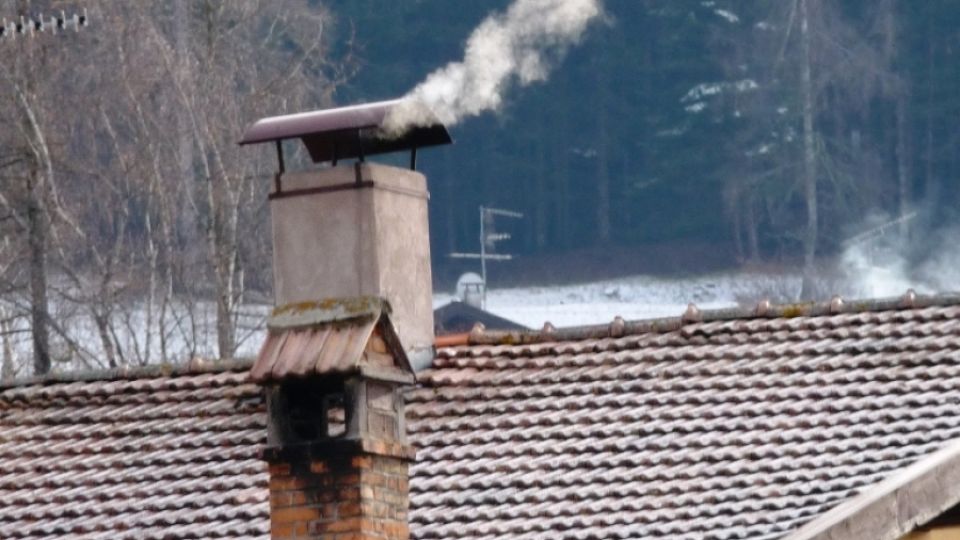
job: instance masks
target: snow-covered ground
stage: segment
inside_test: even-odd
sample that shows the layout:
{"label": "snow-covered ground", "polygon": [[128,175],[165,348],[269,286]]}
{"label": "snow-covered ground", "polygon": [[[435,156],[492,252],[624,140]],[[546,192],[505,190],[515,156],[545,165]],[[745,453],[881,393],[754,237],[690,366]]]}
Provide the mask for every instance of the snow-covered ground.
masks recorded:
{"label": "snow-covered ground", "polygon": [[[582,284],[496,289],[488,291],[486,308],[493,313],[532,328],[541,328],[546,321],[557,327],[607,323],[618,315],[628,320],[642,319],[681,315],[689,303],[694,303],[701,309],[725,308],[758,301],[763,298],[793,298],[798,293],[801,283],[799,275],[776,275],[738,272],[673,279],[639,276]],[[454,299],[453,293],[434,292],[434,306],[439,307]]]}
{"label": "snow-covered ground", "polygon": [[[581,284],[494,289],[488,292],[487,307],[491,312],[534,329],[540,328],[548,321],[557,327],[607,323],[618,315],[628,320],[680,315],[691,301],[702,309],[729,307],[768,298],[778,300],[795,298],[800,286],[799,276],[735,272],[671,279],[641,276]],[[194,357],[212,358],[217,356],[214,304],[204,301],[175,303],[161,322],[156,312],[148,319],[145,304],[135,303],[117,308],[111,316],[110,335],[117,362],[122,365],[137,365],[162,362],[179,363]],[[106,368],[108,364],[102,338],[87,311],[54,305],[53,318],[59,327],[52,335],[51,343],[56,369],[63,371]],[[271,306],[245,303],[237,320],[237,357],[254,357],[263,341],[264,323]],[[28,320],[22,308],[21,315],[12,317],[0,331],[5,338],[2,343],[12,355],[17,372],[23,374],[30,370],[32,351]],[[435,308],[447,303],[455,297],[452,292],[435,291]],[[8,306],[7,313],[16,311]]]}
{"label": "snow-covered ground", "polygon": [[[631,320],[680,316],[691,302],[703,310],[753,305],[764,298],[778,303],[796,301],[802,282],[798,272],[730,272],[667,279],[641,275],[610,280],[578,284],[490,289],[487,296],[487,310],[533,329],[540,329],[547,321],[557,328],[608,323],[618,316]],[[147,319],[145,306],[137,302],[117,309],[111,319],[111,336],[120,365],[166,362],[181,363],[193,357],[212,358],[217,356],[214,305],[204,301],[178,301],[161,322],[158,315]],[[940,265],[938,272],[910,273],[889,265],[880,266],[846,259],[850,274],[846,280],[821,283],[825,293],[861,298],[901,295],[909,286],[924,294],[956,289],[958,265]],[[88,312],[55,307],[53,317],[60,329],[52,337],[52,350],[58,361],[55,367],[62,370],[106,368],[102,340]],[[10,351],[19,374],[30,371],[32,349],[27,318],[21,302],[19,310],[0,304],[0,312],[20,313],[0,323],[1,348]],[[271,306],[245,303],[237,320],[238,357],[254,357],[263,341],[264,323]],[[434,307],[442,306],[455,298],[453,291],[434,291]],[[939,279],[935,282],[924,278],[932,275]]]}

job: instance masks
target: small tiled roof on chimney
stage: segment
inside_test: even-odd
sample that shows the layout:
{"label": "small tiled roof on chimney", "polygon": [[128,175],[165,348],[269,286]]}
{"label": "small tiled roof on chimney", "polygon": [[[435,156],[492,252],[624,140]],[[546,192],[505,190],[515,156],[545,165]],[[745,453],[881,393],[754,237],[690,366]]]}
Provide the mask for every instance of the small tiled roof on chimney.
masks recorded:
{"label": "small tiled roof on chimney", "polygon": [[412,380],[413,371],[389,317],[390,307],[386,300],[372,297],[360,297],[287,305],[276,308],[268,321],[268,335],[251,372],[254,381],[280,380],[289,377],[305,377],[310,375],[364,373]]}

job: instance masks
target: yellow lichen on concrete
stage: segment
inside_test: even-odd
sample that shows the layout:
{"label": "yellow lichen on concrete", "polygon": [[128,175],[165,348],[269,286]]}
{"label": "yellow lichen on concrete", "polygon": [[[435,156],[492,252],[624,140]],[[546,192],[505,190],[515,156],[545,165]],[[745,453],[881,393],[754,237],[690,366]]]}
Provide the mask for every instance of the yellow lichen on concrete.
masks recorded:
{"label": "yellow lichen on concrete", "polygon": [[273,316],[288,315],[299,315],[313,310],[326,311],[330,311],[341,307],[346,314],[357,314],[370,311],[375,305],[377,301],[375,297],[361,296],[360,297],[344,298],[329,298],[316,301],[311,301],[291,303],[275,307],[272,313]]}

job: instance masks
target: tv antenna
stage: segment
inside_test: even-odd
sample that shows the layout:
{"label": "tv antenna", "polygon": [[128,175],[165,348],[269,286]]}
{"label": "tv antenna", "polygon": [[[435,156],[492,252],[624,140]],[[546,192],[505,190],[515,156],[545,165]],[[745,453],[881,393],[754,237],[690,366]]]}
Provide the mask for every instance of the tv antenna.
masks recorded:
{"label": "tv antenna", "polygon": [[[481,276],[483,285],[482,300],[482,308],[486,307],[487,273],[487,261],[505,261],[512,260],[514,256],[507,254],[487,253],[494,250],[497,242],[510,239],[511,235],[507,233],[496,233],[495,217],[502,217],[520,219],[525,216],[521,213],[504,209],[479,206],[480,218],[480,248],[479,253],[467,253],[457,252],[448,254],[451,258],[466,259],[479,259],[481,266]],[[492,228],[492,232],[487,231]]]}

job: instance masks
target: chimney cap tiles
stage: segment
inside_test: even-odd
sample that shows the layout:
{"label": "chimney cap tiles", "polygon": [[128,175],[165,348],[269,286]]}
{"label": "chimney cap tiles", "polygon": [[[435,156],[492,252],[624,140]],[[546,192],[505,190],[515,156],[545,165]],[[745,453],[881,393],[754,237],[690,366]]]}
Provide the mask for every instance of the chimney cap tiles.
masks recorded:
{"label": "chimney cap tiles", "polygon": [[252,380],[260,383],[316,375],[339,374],[344,375],[358,373],[369,378],[405,384],[414,383],[414,373],[391,320],[389,302],[372,296],[299,303],[277,307],[267,322],[268,336],[264,343],[251,371]]}
{"label": "chimney cap tiles", "polygon": [[[239,144],[244,145],[298,139],[304,143],[314,163],[328,162],[415,149],[452,143],[452,139],[444,125],[424,106],[418,106],[404,99],[386,101],[265,118],[258,120],[247,128]],[[417,111],[418,123],[404,130],[392,130],[389,125],[392,112],[402,109],[407,110],[413,106]]]}

